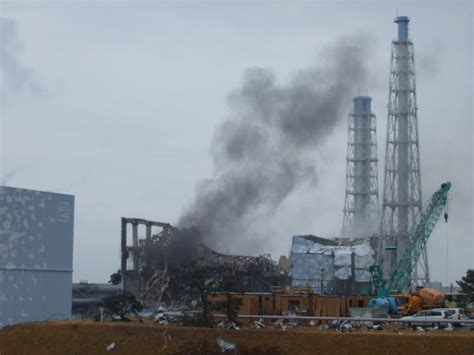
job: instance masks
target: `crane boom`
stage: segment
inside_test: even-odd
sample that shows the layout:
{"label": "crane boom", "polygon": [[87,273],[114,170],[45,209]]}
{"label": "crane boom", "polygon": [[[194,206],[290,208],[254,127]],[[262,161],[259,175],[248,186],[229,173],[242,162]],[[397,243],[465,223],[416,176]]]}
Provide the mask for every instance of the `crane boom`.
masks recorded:
{"label": "crane boom", "polygon": [[408,233],[406,248],[403,252],[402,256],[395,265],[388,281],[383,280],[380,265],[372,265],[370,269],[374,285],[378,296],[381,297],[386,297],[389,292],[405,291],[409,288],[411,279],[423,250],[443,210],[447,202],[448,196],[448,192],[452,186],[451,182],[446,182],[441,185],[440,189],[433,194],[426,208],[422,212],[418,222]]}
{"label": "crane boom", "polygon": [[439,190],[434,193],[429,203],[422,213],[419,221],[413,229],[411,229],[408,235],[406,247],[401,258],[397,262],[390,276],[388,287],[389,290],[404,290],[409,284],[423,250],[447,202],[448,196],[448,192],[452,185],[450,181],[442,184]]}

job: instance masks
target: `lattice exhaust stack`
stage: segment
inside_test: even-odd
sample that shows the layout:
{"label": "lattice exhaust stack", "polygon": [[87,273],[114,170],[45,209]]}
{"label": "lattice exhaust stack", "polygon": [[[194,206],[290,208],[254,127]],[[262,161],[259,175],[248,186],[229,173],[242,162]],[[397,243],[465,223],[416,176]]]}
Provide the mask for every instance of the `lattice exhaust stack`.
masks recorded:
{"label": "lattice exhaust stack", "polygon": [[[415,68],[413,43],[409,40],[408,33],[409,17],[401,16],[394,19],[398,26],[398,40],[392,42],[389,93],[387,132],[382,216],[381,227],[381,237],[378,252],[378,260],[382,262],[385,276],[391,273],[396,262],[401,256],[406,248],[407,236],[408,232],[416,221],[416,217],[422,209],[418,129],[416,97]],[[428,263],[425,249],[419,264],[419,274],[414,276],[414,280],[428,281]]]}
{"label": "lattice exhaust stack", "polygon": [[378,208],[379,204],[378,195],[378,175],[377,158],[376,125],[376,117],[371,111],[371,98],[366,96],[359,96],[354,98],[354,112],[349,115],[347,156],[345,204],[344,208],[343,229],[342,233],[344,237],[357,238],[367,238],[376,232],[378,227]]}

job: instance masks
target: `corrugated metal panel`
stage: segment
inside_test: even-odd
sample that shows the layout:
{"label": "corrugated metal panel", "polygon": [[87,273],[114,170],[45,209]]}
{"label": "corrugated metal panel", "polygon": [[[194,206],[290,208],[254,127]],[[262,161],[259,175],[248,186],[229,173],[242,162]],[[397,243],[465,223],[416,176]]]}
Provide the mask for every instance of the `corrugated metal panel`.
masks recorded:
{"label": "corrugated metal panel", "polygon": [[369,268],[374,262],[374,254],[371,248],[368,244],[362,244],[350,246],[325,245],[308,239],[303,236],[293,236],[290,254],[291,265],[290,274],[293,286],[305,286],[310,285],[316,289],[320,288],[321,283],[323,280],[325,285],[332,280],[348,280],[352,275],[352,254],[354,254],[355,273],[354,277],[356,282],[366,282],[370,281],[370,276]]}
{"label": "corrugated metal panel", "polygon": [[0,327],[21,322],[43,320],[59,316],[70,317],[71,313],[74,204],[74,196],[0,186]]}

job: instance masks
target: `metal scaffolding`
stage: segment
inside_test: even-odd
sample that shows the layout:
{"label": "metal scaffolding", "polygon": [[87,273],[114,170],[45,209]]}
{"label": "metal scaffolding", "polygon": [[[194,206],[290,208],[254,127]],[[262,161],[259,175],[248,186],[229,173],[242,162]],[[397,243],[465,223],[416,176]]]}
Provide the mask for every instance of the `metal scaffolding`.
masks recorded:
{"label": "metal scaffolding", "polygon": [[[416,221],[417,216],[422,209],[418,128],[417,113],[414,51],[413,44],[408,37],[408,28],[409,18],[405,16],[399,16],[395,20],[398,26],[398,40],[392,42],[389,93],[387,132],[383,202],[380,238],[378,252],[378,259],[382,263],[385,276],[391,273],[395,264],[401,257],[406,249],[408,232]],[[429,280],[428,261],[425,248],[419,263],[414,273],[413,280],[424,283]]]}
{"label": "metal scaffolding", "polygon": [[354,105],[354,112],[349,115],[348,124],[348,136],[345,199],[342,236],[352,238],[366,238],[377,232],[377,223],[379,214],[378,183],[376,121],[376,117],[371,111],[371,98],[367,96],[358,96],[353,99]]}

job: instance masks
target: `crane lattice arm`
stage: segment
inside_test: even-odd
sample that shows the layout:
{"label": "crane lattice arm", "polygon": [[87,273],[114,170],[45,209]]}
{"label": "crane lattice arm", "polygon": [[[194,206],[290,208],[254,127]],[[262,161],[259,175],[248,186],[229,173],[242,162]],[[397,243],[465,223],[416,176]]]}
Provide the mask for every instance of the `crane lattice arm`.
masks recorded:
{"label": "crane lattice arm", "polygon": [[[448,197],[448,192],[452,186],[450,181],[442,184],[440,189],[434,193],[427,206],[422,213],[417,224],[409,231],[407,241],[406,248],[401,258],[397,261],[389,278],[388,282],[383,279],[380,265],[372,265],[370,269],[374,286],[378,297],[386,297],[390,292],[405,291],[406,286],[411,279],[419,259],[426,244],[446,204]],[[447,221],[447,214],[444,219]]]}
{"label": "crane lattice arm", "polygon": [[447,202],[448,196],[448,192],[451,187],[451,183],[447,182],[442,184],[440,189],[434,193],[429,203],[422,213],[418,223],[408,232],[407,244],[402,256],[395,265],[390,277],[388,284],[388,290],[403,290],[411,279],[419,259],[426,244],[442,212]]}

